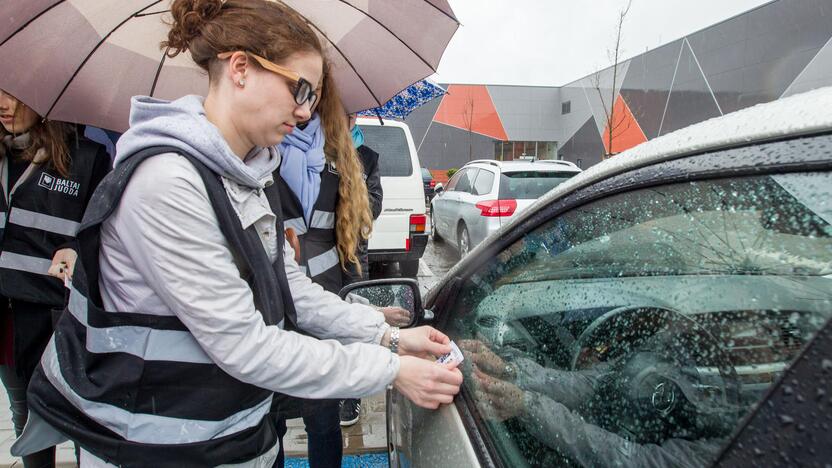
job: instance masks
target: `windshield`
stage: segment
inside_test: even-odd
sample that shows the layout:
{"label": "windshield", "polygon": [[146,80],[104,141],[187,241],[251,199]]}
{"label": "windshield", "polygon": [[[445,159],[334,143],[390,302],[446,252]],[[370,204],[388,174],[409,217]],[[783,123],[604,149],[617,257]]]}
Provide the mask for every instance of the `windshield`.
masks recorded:
{"label": "windshield", "polygon": [[423,178],[432,179],[432,177],[431,173],[428,169],[424,168],[421,169],[421,170]]}
{"label": "windshield", "polygon": [[499,199],[536,199],[563,182],[577,174],[578,173],[572,172],[538,171],[522,171],[518,172],[503,172],[500,177]]}

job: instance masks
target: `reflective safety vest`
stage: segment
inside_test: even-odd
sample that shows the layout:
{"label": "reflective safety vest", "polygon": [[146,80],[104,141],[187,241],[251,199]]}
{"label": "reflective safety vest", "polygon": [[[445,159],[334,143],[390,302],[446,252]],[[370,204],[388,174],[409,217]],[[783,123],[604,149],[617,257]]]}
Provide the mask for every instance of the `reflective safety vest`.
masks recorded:
{"label": "reflective safety vest", "polygon": [[[134,170],[143,160],[161,153],[178,153],[188,158],[199,171],[224,234],[235,257],[245,264],[256,305],[266,324],[296,330],[296,317],[283,262],[283,248],[277,248],[278,258],[271,262],[253,225],[244,230],[228,198],[219,176],[190,156],[172,148],[149,148],[125,160],[103,181],[89,205],[78,233],[79,256],[69,301],[29,387],[28,402],[30,410],[91,453],[114,465],[128,467],[205,467],[242,462],[260,456],[275,445],[277,437],[273,419],[267,417],[275,393],[240,381],[225,372],[210,359],[184,324],[175,316],[162,316],[133,311],[112,311],[103,309],[99,287],[100,226],[114,212]],[[274,183],[264,190],[280,225],[279,195]],[[283,246],[282,229],[277,244]]]}
{"label": "reflective safety vest", "polygon": [[292,228],[297,236],[300,244],[300,266],[312,280],[328,291],[337,294],[345,283],[344,271],[341,267],[336,244],[336,235],[335,226],[340,176],[331,163],[327,163],[321,174],[320,192],[315,202],[310,220],[306,222],[301,202],[276,170],[274,179],[280,190],[284,228]]}
{"label": "reflective safety vest", "polygon": [[84,211],[92,193],[109,168],[110,160],[104,147],[85,138],[80,137],[69,142],[70,154],[72,160],[68,177],[64,177],[47,164],[31,163],[14,187],[8,187],[8,157],[3,157],[0,166],[0,176],[3,182],[3,195],[0,200],[0,295],[7,297],[62,308],[64,301],[64,288],[60,280],[47,274],[55,250],[71,241],[78,230]]}

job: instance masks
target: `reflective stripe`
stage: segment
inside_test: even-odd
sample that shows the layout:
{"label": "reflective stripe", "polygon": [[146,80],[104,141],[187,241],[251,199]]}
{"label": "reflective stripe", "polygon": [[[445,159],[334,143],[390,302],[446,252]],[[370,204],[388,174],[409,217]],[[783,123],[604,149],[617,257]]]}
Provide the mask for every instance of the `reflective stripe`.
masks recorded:
{"label": "reflective stripe", "polygon": [[321,254],[310,259],[307,263],[310,277],[314,277],[322,273],[339,264],[339,258],[336,247],[334,247],[329,250]]}
{"label": "reflective stripe", "polygon": [[0,212],[0,228],[4,228],[6,223],[7,214],[6,212],[2,212],[1,214]]}
{"label": "reflective stripe", "polygon": [[87,298],[71,285],[68,308],[71,314],[86,327],[86,349],[92,353],[125,353],[133,355],[148,361],[166,361],[208,364],[213,362],[200,346],[191,333],[186,331],[170,330],[160,330],[138,326],[124,326],[101,328],[96,328],[89,325],[87,315],[88,306]]}
{"label": "reflective stripe", "polygon": [[0,255],[0,267],[5,268],[33,273],[46,275],[52,263],[51,259],[30,256],[4,251]]}
{"label": "reflective stripe", "polygon": [[310,228],[323,229],[333,229],[335,225],[335,212],[319,211],[317,210],[313,212],[310,224]]}
{"label": "reflective stripe", "polygon": [[289,219],[284,221],[284,229],[289,228],[294,229],[296,235],[300,236],[306,233],[307,231],[306,225],[303,218],[299,217],[300,218],[295,218]]}
{"label": "reflective stripe", "polygon": [[62,375],[57,356],[57,350],[53,336],[49,343],[41,361],[45,376],[64,398],[90,418],[125,439],[136,443],[171,445],[201,442],[238,433],[244,430],[257,426],[270,410],[272,400],[271,396],[251,408],[245,409],[219,421],[185,419],[141,413],[133,413],[109,404],[87,400],[76,393]]}
{"label": "reflective stripe", "polygon": [[75,236],[79,228],[80,223],[73,221],[32,211],[16,208],[11,211],[9,223],[31,228],[38,229],[54,233],[69,236]]}

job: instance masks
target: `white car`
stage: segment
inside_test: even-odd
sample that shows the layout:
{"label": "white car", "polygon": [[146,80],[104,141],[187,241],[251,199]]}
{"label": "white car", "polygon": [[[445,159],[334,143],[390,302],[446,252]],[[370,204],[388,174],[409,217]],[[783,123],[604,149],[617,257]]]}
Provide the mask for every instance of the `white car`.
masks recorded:
{"label": "white car", "polygon": [[570,162],[557,160],[537,161],[514,161],[476,160],[466,164],[451,178],[446,187],[436,187],[436,194],[431,203],[431,231],[435,240],[447,239],[455,244],[462,258],[490,234],[497,231],[548,191],[581,172],[577,166]]}
{"label": "white car", "polygon": [[381,213],[374,223],[373,230],[369,243],[369,259],[371,271],[377,270],[381,263],[398,262],[403,276],[417,277],[419,261],[423,254],[427,243],[425,198],[419,160],[409,128],[405,123],[391,120],[380,120],[376,118],[360,118],[357,122],[365,137],[365,145],[379,153],[379,169],[381,182],[384,193]]}

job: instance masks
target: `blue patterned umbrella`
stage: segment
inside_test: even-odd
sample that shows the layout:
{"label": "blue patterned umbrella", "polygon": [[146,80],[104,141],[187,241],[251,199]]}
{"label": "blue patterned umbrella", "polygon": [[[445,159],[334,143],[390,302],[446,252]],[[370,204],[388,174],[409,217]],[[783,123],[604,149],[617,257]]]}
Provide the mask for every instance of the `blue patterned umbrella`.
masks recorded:
{"label": "blue patterned umbrella", "polygon": [[399,119],[404,119],[412,112],[419,107],[436,98],[446,94],[446,90],[438,85],[426,80],[422,80],[413,84],[390,99],[384,106],[363,111],[357,114],[360,116]]}

